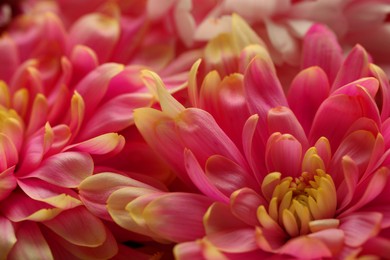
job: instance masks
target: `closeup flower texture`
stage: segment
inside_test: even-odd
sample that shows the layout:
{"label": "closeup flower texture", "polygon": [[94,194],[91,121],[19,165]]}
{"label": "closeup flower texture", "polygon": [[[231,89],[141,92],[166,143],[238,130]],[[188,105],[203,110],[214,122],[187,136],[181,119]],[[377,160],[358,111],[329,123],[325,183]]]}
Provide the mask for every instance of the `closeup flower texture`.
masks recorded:
{"label": "closeup flower texture", "polygon": [[[350,259],[365,257],[385,258],[389,256],[390,197],[388,180],[390,157],[389,123],[390,103],[389,82],[384,71],[374,64],[364,48],[357,44],[345,58],[335,35],[322,25],[313,25],[304,38],[301,70],[288,86],[282,86],[268,51],[257,36],[240,17],[232,16],[232,31],[212,39],[205,48],[204,59],[194,64],[189,75],[188,86],[189,107],[184,106],[170,94],[157,74],[147,70],[142,72],[145,85],[154,90],[161,108],[139,108],[134,111],[135,124],[146,141],[172,169],[181,181],[173,186],[141,181],[109,173],[96,174],[85,179],[79,187],[83,201],[106,206],[107,212],[117,224],[125,229],[149,237],[162,244],[173,245],[174,257],[178,259],[247,259],[275,257],[306,259],[319,259],[323,258]],[[210,51],[222,42],[226,45],[218,52]]]}
{"label": "closeup flower texture", "polygon": [[[160,181],[170,178],[170,173],[161,169],[155,156],[145,144],[139,135],[134,135],[133,108],[152,106],[155,98],[141,82],[140,71],[145,68],[157,69],[164,67],[166,71],[159,70],[173,93],[182,88],[184,80],[182,72],[191,68],[177,58],[178,68],[172,60],[172,53],[161,52],[161,57],[139,63],[138,57],[116,54],[124,60],[118,60],[110,49],[108,41],[117,44],[119,38],[119,19],[127,19],[117,13],[115,19],[98,12],[85,14],[69,26],[47,1],[38,1],[36,5],[28,6],[32,9],[11,21],[0,39],[0,167],[0,259],[106,259],[123,255],[139,258],[148,258],[149,254],[135,251],[121,243],[129,240],[136,241],[140,236],[122,229],[110,219],[100,218],[99,214],[85,206],[78,193],[78,186],[86,178],[97,172],[113,170],[118,174],[153,182],[153,178],[128,171],[140,169],[144,171],[155,169],[153,177]],[[129,166],[116,170],[122,163],[122,156],[136,153],[144,153],[145,158],[135,159],[140,163],[149,163],[155,166],[145,167]],[[120,11],[114,4],[101,11]],[[121,37],[127,37],[134,32],[122,32]],[[101,26],[108,26],[103,34]],[[129,158],[130,164],[135,158]],[[166,62],[172,62],[172,67]]]}

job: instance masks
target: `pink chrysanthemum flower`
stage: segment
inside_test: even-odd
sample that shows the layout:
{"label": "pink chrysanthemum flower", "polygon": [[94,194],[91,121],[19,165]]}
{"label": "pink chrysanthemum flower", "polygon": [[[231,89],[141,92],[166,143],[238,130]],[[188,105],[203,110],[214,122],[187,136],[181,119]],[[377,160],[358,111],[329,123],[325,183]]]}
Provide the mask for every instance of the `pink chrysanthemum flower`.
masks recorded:
{"label": "pink chrysanthemum flower", "polygon": [[[155,73],[144,71],[144,83],[155,90],[162,109],[140,108],[135,111],[135,123],[147,142],[164,160],[179,177],[183,184],[170,187],[139,179],[120,177],[108,173],[91,176],[80,184],[80,194],[88,202],[102,190],[106,191],[96,200],[103,206],[107,200],[108,214],[122,227],[164,243],[178,243],[173,250],[177,259],[226,259],[279,256],[303,259],[334,258],[352,258],[365,255],[388,256],[390,214],[388,190],[389,160],[389,84],[384,72],[371,62],[365,50],[357,45],[344,60],[334,35],[323,27],[315,25],[305,37],[302,70],[293,80],[285,93],[279,81],[273,64],[266,50],[261,45],[246,45],[236,62],[223,63],[226,57],[222,56],[220,64],[205,76],[198,91],[196,73],[200,62],[195,64],[189,78],[189,96],[193,107],[186,108],[168,93],[159,77]],[[236,44],[249,37],[231,36]]]}
{"label": "pink chrysanthemum flower", "polygon": [[[0,259],[106,259],[116,256],[127,255],[142,259],[150,256],[136,251],[119,243],[140,236],[125,231],[113,223],[111,219],[101,219],[96,209],[87,208],[77,192],[81,182],[98,171],[117,168],[121,160],[120,152],[124,150],[128,154],[141,151],[145,154],[152,155],[140,138],[131,134],[134,123],[132,110],[136,108],[151,106],[154,101],[153,95],[142,83],[139,73],[143,67],[136,65],[127,66],[117,63],[105,63],[105,49],[83,45],[74,29],[68,32],[59,17],[51,12],[34,11],[17,17],[0,39],[0,146]],[[166,78],[173,90],[180,88],[183,76],[168,78],[175,69],[175,64],[167,67]],[[167,171],[166,175],[156,173],[154,177],[163,181],[173,175]],[[73,27],[92,26],[87,18]],[[140,161],[156,162],[151,157]],[[85,39],[94,38],[88,32]],[[129,136],[126,146],[124,135]]]}

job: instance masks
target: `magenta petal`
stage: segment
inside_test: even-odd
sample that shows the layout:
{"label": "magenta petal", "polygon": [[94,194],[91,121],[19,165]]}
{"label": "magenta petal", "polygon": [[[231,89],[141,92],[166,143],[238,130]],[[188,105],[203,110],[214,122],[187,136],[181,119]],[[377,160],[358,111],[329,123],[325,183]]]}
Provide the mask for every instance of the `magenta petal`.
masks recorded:
{"label": "magenta petal", "polygon": [[0,254],[0,259],[7,259],[8,254],[16,242],[17,240],[14,228],[10,220],[1,216],[0,217],[0,230],[3,232],[0,232],[0,249],[1,247]]}
{"label": "magenta petal", "polygon": [[255,189],[258,188],[257,184],[255,179],[237,164],[231,160],[225,157],[218,155],[212,155],[206,162],[206,174],[209,180],[223,193],[228,197],[235,191],[242,188],[247,187]]}
{"label": "magenta petal", "polygon": [[[106,239],[106,232],[105,227],[101,220],[96,217],[86,210],[84,207],[80,206],[72,209],[66,210],[54,218],[50,220],[43,222],[43,224],[50,228],[54,232],[66,240],[73,244],[81,246],[95,247],[101,245]],[[84,232],[80,232],[81,229]]]}
{"label": "magenta petal", "polygon": [[362,212],[358,213],[354,213],[350,215],[340,219],[341,223],[339,228],[344,231],[345,235],[345,241],[346,245],[354,247],[360,246],[368,240],[368,239],[377,235],[380,229],[380,225],[382,220],[382,214],[375,212]]}
{"label": "magenta petal", "polygon": [[313,66],[318,66],[322,68],[332,83],[341,65],[342,61],[342,51],[338,43],[338,41],[334,33],[330,30],[324,26],[319,24],[314,24],[307,33],[304,39],[303,50],[303,58],[302,67],[307,68]]}
{"label": "magenta petal", "polygon": [[71,85],[75,85],[76,84],[86,75],[91,71],[95,69],[98,65],[98,62],[97,57],[94,51],[88,47],[86,46],[80,45],[76,45],[73,49],[70,56],[70,60],[73,68],[73,72]]}
{"label": "magenta petal", "polygon": [[279,132],[283,134],[290,134],[294,136],[301,144],[305,151],[308,147],[308,141],[305,133],[301,125],[298,121],[294,114],[289,108],[280,106],[269,110],[268,115],[268,127],[270,135],[275,132]]}
{"label": "magenta petal", "polygon": [[302,146],[292,135],[286,134],[275,133],[271,135],[267,143],[266,154],[266,161],[268,172],[272,172],[276,171],[279,172],[284,176],[289,176],[296,177],[300,174],[301,170],[302,156]]}
{"label": "magenta petal", "polygon": [[344,85],[348,83],[356,80],[360,78],[368,75],[369,65],[368,55],[364,48],[360,45],[356,45],[349,54],[346,58],[339,71],[335,79],[331,89],[332,92]]}
{"label": "magenta petal", "polygon": [[197,188],[209,197],[217,201],[225,202],[229,201],[228,197],[219,190],[211,181],[206,175],[193,154],[190,150],[186,149],[185,152],[185,165],[188,175]]}
{"label": "magenta petal", "polygon": [[384,71],[379,67],[373,64],[370,64],[370,70],[374,77],[378,79],[380,84],[380,91],[379,100],[377,100],[378,106],[381,110],[381,117],[383,121],[389,117],[390,115],[390,86],[389,81]]}
{"label": "magenta petal", "polygon": [[325,243],[318,239],[313,237],[305,236],[301,236],[289,240],[289,241],[278,250],[281,253],[293,256],[298,258],[305,259],[312,259],[332,257],[332,253]]}
{"label": "magenta petal", "polygon": [[107,133],[93,138],[80,143],[75,144],[67,147],[67,150],[71,149],[92,154],[98,154],[100,155],[116,153],[120,151],[124,147],[125,143],[124,137],[115,133]]}
{"label": "magenta petal", "polygon": [[9,259],[53,259],[53,256],[48,244],[41,232],[37,224],[33,222],[26,221],[21,223],[16,233],[17,241],[15,245],[12,249],[8,256]]}
{"label": "magenta petal", "polygon": [[148,227],[154,232],[164,238],[172,241],[179,242],[189,241],[194,239],[201,238],[206,234],[203,225],[203,216],[206,212],[207,208],[211,205],[212,201],[208,198],[197,194],[181,193],[169,193],[158,198],[150,203],[144,210],[143,214]]}
{"label": "magenta petal", "polygon": [[92,174],[94,165],[92,159],[90,155],[86,153],[76,152],[66,152],[54,155],[45,160],[40,167],[36,170],[27,175],[30,177],[35,177],[43,180],[49,183],[63,187],[77,187],[80,183],[83,180]]}
{"label": "magenta petal", "polygon": [[243,188],[238,190],[231,195],[230,200],[230,205],[232,214],[242,221],[250,225],[255,226],[259,224],[257,217],[257,210],[258,206],[263,205],[267,205],[266,200],[253,190],[248,188]]}
{"label": "magenta petal", "polygon": [[0,201],[7,197],[14,189],[17,185],[16,179],[14,173],[14,167],[11,167],[0,173]]}
{"label": "magenta petal", "polygon": [[17,47],[13,41],[8,35],[5,34],[4,33],[0,39],[0,78],[8,83],[9,83],[11,77],[19,64],[19,57]]}
{"label": "magenta petal", "polygon": [[254,228],[249,228],[245,229],[240,229],[220,231],[220,232],[209,235],[205,238],[209,241],[220,250],[225,252],[234,253],[239,253],[246,252],[254,250],[258,248],[256,241]]}
{"label": "magenta petal", "polygon": [[300,122],[306,133],[308,135],[315,115],[318,109],[321,104],[328,96],[330,87],[328,78],[324,71],[319,67],[310,67],[297,74],[290,86],[288,94],[288,102],[291,109],[294,113]]}
{"label": "magenta petal", "polygon": [[[245,92],[249,108],[252,113],[256,113],[259,115],[260,123],[264,123],[266,119],[269,109],[279,106],[287,106],[287,101],[281,85],[277,77],[272,63],[265,59],[260,57],[255,57],[248,66],[244,76]],[[263,134],[263,138],[265,139],[269,136]]]}

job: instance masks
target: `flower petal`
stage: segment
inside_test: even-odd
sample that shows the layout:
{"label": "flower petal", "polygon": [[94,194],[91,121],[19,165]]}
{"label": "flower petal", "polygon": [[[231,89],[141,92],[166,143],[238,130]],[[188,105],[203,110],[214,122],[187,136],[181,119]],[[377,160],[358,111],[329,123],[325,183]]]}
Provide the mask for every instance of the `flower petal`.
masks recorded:
{"label": "flower petal", "polygon": [[17,241],[8,256],[9,259],[46,259],[44,260],[54,259],[50,249],[37,224],[33,222],[26,221],[21,223],[16,232]]}
{"label": "flower petal", "polygon": [[40,167],[36,170],[27,175],[30,177],[35,177],[61,187],[71,187],[69,188],[77,187],[80,183],[83,180],[92,174],[94,165],[91,157],[89,154],[78,152],[65,152],[58,154],[54,155],[45,160]]}
{"label": "flower petal", "polygon": [[7,197],[16,187],[17,185],[16,178],[14,174],[14,167],[11,167],[0,173],[0,201]]}
{"label": "flower petal", "polygon": [[[42,223],[48,227],[57,234],[66,240],[75,245],[91,247],[96,247],[102,245],[106,239],[106,231],[104,225],[101,220],[96,217],[87,211],[84,207],[80,206],[72,209],[66,210],[54,218],[49,220]],[[81,229],[84,232],[80,232]]]}
{"label": "flower petal", "polygon": [[[330,88],[329,83],[327,76],[323,70],[319,67],[310,67],[298,73],[291,83],[288,94],[288,102],[292,111],[293,111],[296,116],[305,130],[306,134],[309,134],[310,129],[315,115],[322,102],[328,97]],[[303,99],[306,102],[302,102]]]}
{"label": "flower petal", "polygon": [[267,202],[257,193],[253,190],[248,188],[243,188],[234,192],[233,192],[230,198],[230,205],[232,214],[238,218],[242,221],[250,225],[255,226],[259,224],[257,217],[257,208],[261,205],[266,205]]}
{"label": "flower petal", "polygon": [[120,151],[123,147],[125,143],[124,137],[115,133],[107,133],[93,138],[80,143],[75,144],[67,147],[67,149],[70,149],[88,153],[91,154],[97,154],[99,155],[111,153],[116,153]]}
{"label": "flower petal", "polygon": [[380,229],[380,225],[382,220],[382,214],[375,212],[358,212],[349,215],[340,219],[341,223],[339,228],[344,231],[345,235],[345,244],[352,247],[358,247],[365,243],[368,239],[377,235]]}
{"label": "flower petal", "polygon": [[309,259],[332,257],[332,253],[325,243],[318,239],[313,237],[305,236],[301,236],[289,240],[289,241],[278,250],[280,253],[290,255],[298,258]]}
{"label": "flower petal", "polygon": [[204,239],[206,239],[220,250],[224,252],[235,253],[239,253],[246,252],[254,250],[258,248],[255,237],[255,232],[254,228],[248,228],[246,229],[240,229],[220,231],[220,232],[209,235]]}
{"label": "flower petal", "polygon": [[[205,232],[202,221],[204,215],[207,209],[211,204],[212,201],[208,198],[197,194],[181,193],[171,193],[162,196],[151,202],[144,210],[144,217],[151,230],[162,237],[177,242],[182,242],[196,239],[204,236]],[[191,229],[187,228],[191,225]]]}
{"label": "flower petal", "polygon": [[0,259],[7,259],[8,254],[14,246],[17,241],[17,240],[14,228],[11,221],[10,221],[6,218],[0,216],[0,228],[2,231],[0,234],[0,248],[2,249],[0,252]]}
{"label": "flower petal", "polygon": [[333,32],[324,26],[319,24],[314,24],[309,30],[306,35],[304,39],[303,48],[303,58],[302,67],[307,68],[313,66],[318,66],[322,68],[328,77],[330,82],[333,82],[340,67],[342,62],[342,50],[338,43],[336,36]]}

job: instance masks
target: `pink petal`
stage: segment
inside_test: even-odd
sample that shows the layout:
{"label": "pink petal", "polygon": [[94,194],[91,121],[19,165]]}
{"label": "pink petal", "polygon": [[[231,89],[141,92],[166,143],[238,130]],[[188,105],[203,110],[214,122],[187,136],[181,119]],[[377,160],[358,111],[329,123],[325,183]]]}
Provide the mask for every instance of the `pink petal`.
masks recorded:
{"label": "pink petal", "polygon": [[379,87],[379,83],[377,79],[372,77],[367,77],[363,78],[360,78],[352,82],[348,83],[337,89],[331,95],[344,94],[352,96],[359,95],[359,89],[355,87],[358,86],[364,88],[367,93],[369,93],[372,98],[374,99],[378,91]]}
{"label": "pink petal", "polygon": [[[251,113],[255,113],[259,114],[260,124],[264,124],[268,113],[269,109],[279,106],[287,106],[287,101],[280,83],[276,75],[274,65],[268,60],[259,56],[253,59],[246,70],[244,78],[245,90],[246,97],[248,101],[248,105]],[[268,138],[267,134],[263,133],[262,134],[263,141]]]}
{"label": "pink petal", "polygon": [[377,235],[380,229],[380,223],[382,220],[382,214],[375,212],[362,212],[360,213],[354,213],[348,216],[344,217],[340,219],[341,223],[339,228],[344,231],[345,235],[345,241],[346,245],[354,247],[358,247],[365,243],[368,239]]}
{"label": "pink petal", "polygon": [[255,226],[259,224],[257,217],[257,209],[259,205],[267,205],[267,203],[264,198],[263,198],[257,193],[253,190],[248,188],[243,188],[236,191],[231,195],[230,200],[230,205],[232,214],[239,219],[244,222],[250,225]]}
{"label": "pink petal", "polygon": [[64,237],[60,237],[60,234],[54,234],[49,231],[44,234],[51,239],[56,241],[61,250],[65,249],[72,255],[71,259],[112,259],[118,252],[118,245],[116,240],[109,230],[103,226],[105,234],[105,238],[102,244],[98,246],[82,246],[73,244]]}
{"label": "pink petal", "polygon": [[[179,138],[183,139],[184,146],[190,149],[198,159],[201,165],[212,155],[217,154],[224,156],[233,161],[242,167],[247,171],[247,164],[241,153],[237,147],[232,141],[218,125],[212,116],[208,113],[206,111],[195,108],[187,108],[180,116],[180,121],[177,120],[177,130]],[[191,138],[187,137],[191,136]]]}
{"label": "pink petal", "polygon": [[72,72],[73,72],[71,84],[72,86],[76,84],[84,77],[98,66],[98,59],[95,52],[90,48],[86,46],[82,45],[76,45],[72,50],[72,51],[70,55],[70,60],[73,68]]}
{"label": "pink petal", "polygon": [[310,259],[323,258],[332,257],[332,254],[330,250],[324,242],[317,238],[306,236],[299,236],[301,237],[292,238],[284,245],[278,250],[280,253],[290,255],[299,258],[306,259]]}
{"label": "pink petal", "polygon": [[222,252],[219,251],[216,247],[206,240],[195,240],[197,241],[186,242],[180,243],[175,246],[173,251],[175,259],[181,260],[192,259],[227,259]]}
{"label": "pink petal", "polygon": [[33,222],[26,221],[21,223],[16,232],[17,241],[8,256],[9,259],[53,259],[53,256],[49,247],[37,224]]}
{"label": "pink petal", "polygon": [[112,220],[107,211],[106,204],[107,200],[112,193],[117,190],[126,187],[141,187],[156,191],[163,190],[167,189],[160,184],[159,189],[156,188],[150,185],[145,182],[139,181],[117,173],[104,172],[97,174],[91,176],[82,181],[78,187],[80,197],[84,204],[88,209],[90,211],[101,218],[108,220]]}
{"label": "pink petal", "polygon": [[16,180],[17,180],[14,174],[14,167],[11,167],[7,169],[0,173],[0,201],[4,199],[16,188],[17,184]]}
{"label": "pink petal", "polygon": [[[83,246],[94,247],[102,245],[106,239],[107,233],[105,229],[104,224],[96,217],[87,211],[84,207],[80,206],[72,209],[66,210],[54,218],[50,220],[43,222],[43,224],[50,228],[50,229],[63,238],[71,243],[76,245]],[[80,232],[81,229],[84,232]]]}
{"label": "pink petal", "polygon": [[4,171],[8,168],[10,168],[16,165],[18,161],[18,156],[19,158],[18,152],[14,144],[10,138],[2,133],[0,133],[0,155],[1,153],[0,160],[0,171]]}
{"label": "pink petal", "polygon": [[307,68],[313,66],[318,66],[322,68],[328,77],[330,82],[333,82],[340,67],[342,62],[342,51],[338,43],[338,41],[334,33],[324,26],[319,24],[314,24],[307,33],[304,39],[303,50],[303,58],[302,67]]}
{"label": "pink petal", "polygon": [[250,187],[254,189],[258,187],[255,179],[245,171],[237,164],[225,157],[218,155],[212,155],[206,162],[206,174],[211,182],[221,191],[228,197],[235,191],[241,188],[246,187]]}
{"label": "pink petal", "polygon": [[295,177],[299,176],[301,171],[302,157],[302,146],[292,135],[288,134],[281,135],[280,133],[275,133],[271,135],[267,143],[266,154],[266,161],[268,172],[272,172],[276,171],[282,173],[283,176],[290,176]]}
{"label": "pink petal", "polygon": [[359,170],[355,162],[348,156],[343,156],[342,160],[343,178],[344,179],[339,186],[337,190],[338,206],[338,210],[342,211],[346,205],[348,205],[351,201],[355,192],[359,176]]}
{"label": "pink petal", "polygon": [[249,228],[247,229],[240,229],[220,231],[220,232],[209,235],[205,238],[209,241],[220,250],[225,252],[234,253],[239,253],[246,252],[254,250],[258,248],[255,237],[255,232],[254,228]]}
{"label": "pink petal", "polygon": [[2,201],[1,206],[1,212],[9,219],[14,222],[20,222],[25,220],[38,221],[42,221],[50,219],[58,215],[62,210],[54,207],[46,203],[31,199],[32,198],[28,197],[23,193],[18,193],[14,192],[6,200]]}
{"label": "pink petal", "polygon": [[368,75],[369,64],[368,55],[364,48],[360,45],[356,45],[348,55],[342,65],[332,86],[331,90],[332,92],[344,85],[348,83],[356,80],[360,78]]}
{"label": "pink petal", "polygon": [[124,137],[115,133],[107,133],[77,144],[72,145],[67,147],[67,149],[75,150],[92,154],[97,154],[101,155],[110,153],[114,152],[116,153],[120,151],[123,147],[125,143]]}
{"label": "pink petal", "polygon": [[77,187],[80,183],[83,180],[92,174],[94,165],[91,157],[89,154],[78,152],[65,152],[58,154],[54,155],[44,160],[40,167],[36,170],[27,175],[30,177],[35,177],[43,180],[49,183],[63,187]]}
{"label": "pink petal", "polygon": [[27,178],[18,180],[18,184],[21,189],[31,198],[35,200],[44,202],[55,207],[63,209],[73,208],[81,205],[81,201],[78,199],[78,195],[72,190],[65,188],[59,187],[35,178]]}
{"label": "pink petal", "polygon": [[176,23],[176,27],[178,35],[183,42],[184,42],[186,46],[190,47],[193,43],[194,39],[193,39],[195,32],[196,23],[194,18],[191,12],[191,8],[185,8],[182,3],[187,3],[184,1],[179,1],[179,3],[174,10],[174,18]]}
{"label": "pink petal", "polygon": [[101,63],[105,62],[110,56],[119,38],[120,31],[119,22],[116,18],[110,17],[106,15],[97,13],[92,13],[82,17],[73,24],[69,31],[69,39],[71,39],[70,47],[72,47],[78,44],[82,44],[89,47],[95,51],[99,61]]}
{"label": "pink petal", "polygon": [[192,240],[203,237],[206,234],[202,223],[203,217],[207,209],[211,204],[212,201],[206,197],[197,194],[181,193],[171,193],[160,197],[150,203],[145,209],[143,214],[147,224],[152,231],[164,238],[177,242],[182,242]]}
{"label": "pink petal", "polygon": [[[143,212],[150,202],[162,196],[164,193],[152,189],[133,187],[127,187],[116,190],[112,193],[107,200],[106,206],[111,218],[116,224],[125,229],[135,233],[147,236],[151,238],[155,238],[156,240],[163,241],[164,239],[154,233],[149,227],[145,221],[145,217],[143,216]],[[130,209],[135,211],[133,212],[129,211]],[[130,204],[135,201],[131,206]]]}
{"label": "pink petal", "polygon": [[89,120],[85,125],[81,131],[79,139],[84,140],[96,136],[111,132],[116,132],[120,131],[134,123],[133,122],[133,110],[140,107],[146,107],[150,106],[152,102],[152,98],[150,96],[143,94],[133,94],[129,94],[121,95],[112,99],[106,103],[101,105],[94,113]]}
{"label": "pink petal", "polygon": [[294,114],[289,108],[280,106],[282,107],[277,107],[269,110],[268,115],[268,127],[270,135],[275,132],[279,132],[283,134],[290,134],[296,138],[301,144],[305,151],[308,147],[308,141],[305,133],[301,125],[298,121]]}
{"label": "pink petal", "polygon": [[152,19],[157,20],[161,18],[166,15],[170,8],[174,7],[172,6],[178,1],[174,0],[170,0],[162,2],[154,0],[152,0],[147,2],[147,12],[148,16]]}
{"label": "pink petal", "polygon": [[370,64],[369,67],[370,71],[374,76],[376,78],[379,80],[380,93],[379,98],[381,97],[381,99],[377,100],[378,107],[380,108],[381,112],[381,118],[383,121],[390,116],[390,85],[386,75],[384,71],[379,67],[373,64]]}
{"label": "pink petal", "polygon": [[201,167],[194,155],[190,150],[186,149],[185,152],[185,165],[188,175],[197,188],[206,195],[214,200],[223,202],[227,203],[229,200],[227,196],[221,192],[207,176],[204,171]]}
{"label": "pink petal", "polygon": [[8,254],[14,246],[17,241],[17,240],[14,228],[11,221],[10,221],[6,218],[0,216],[0,228],[2,231],[0,234],[0,249],[1,247],[0,255],[0,259],[7,259]]}
{"label": "pink petal", "polygon": [[366,169],[371,158],[372,153],[375,143],[375,138],[371,132],[366,131],[362,130],[359,130],[352,133],[345,138],[344,139],[337,150],[334,153],[330,167],[329,172],[331,174],[336,186],[336,188],[343,178],[342,171],[342,158],[348,156],[355,162],[358,169],[359,178],[362,176]]}
{"label": "pink petal", "polygon": [[342,249],[344,246],[344,240],[345,236],[343,231],[339,229],[327,229],[320,231],[309,234],[308,237],[317,239],[323,242],[328,248],[332,253],[333,255],[337,255]]}
{"label": "pink petal", "polygon": [[108,63],[98,67],[87,75],[79,82],[75,88],[76,91],[83,97],[85,105],[85,117],[87,118],[94,114],[96,108],[106,93],[107,88],[109,83],[112,78],[123,70],[123,65],[116,64],[112,63]]}
{"label": "pink petal", "polygon": [[15,44],[12,39],[8,36],[3,34],[0,40],[0,74],[0,78],[5,81],[9,83],[11,77],[19,64],[19,57],[16,45]]}
{"label": "pink petal", "polygon": [[[207,236],[220,233],[229,230],[247,229],[251,227],[234,216],[231,211],[230,206],[219,202],[214,202],[208,209],[203,218],[203,223]],[[254,230],[253,231],[254,234]]]}
{"label": "pink petal", "polygon": [[346,132],[354,122],[361,118],[366,117],[372,119],[379,124],[379,115],[377,107],[373,100],[363,88],[356,86],[357,90],[357,94],[352,96],[342,94],[331,96],[322,103],[318,110],[314,119],[312,128],[309,137],[309,141],[312,142],[322,136],[327,138],[332,146],[332,150],[336,150]]}
{"label": "pink petal", "polygon": [[318,109],[323,101],[328,97],[329,93],[329,82],[327,76],[323,70],[319,67],[310,67],[304,70],[303,70],[295,77],[290,86],[288,94],[288,102],[291,109],[300,122],[307,135],[309,133],[314,117]]}
{"label": "pink petal", "polygon": [[197,79],[197,75],[200,63],[201,63],[201,60],[199,58],[193,65],[189,73],[188,86],[188,93],[189,99],[194,107],[199,107],[199,97]]}
{"label": "pink petal", "polygon": [[188,176],[185,170],[183,152],[185,147],[178,138],[174,122],[166,115],[162,112],[151,108],[141,108],[134,111],[134,116],[135,124],[145,140],[152,149],[159,152],[158,153],[170,166],[182,181],[190,187],[193,187],[193,183]]}
{"label": "pink petal", "polygon": [[43,125],[46,123],[48,115],[48,105],[47,100],[44,95],[40,94],[39,94],[35,97],[30,116],[30,120],[27,129],[27,135],[29,135],[33,133]]}

